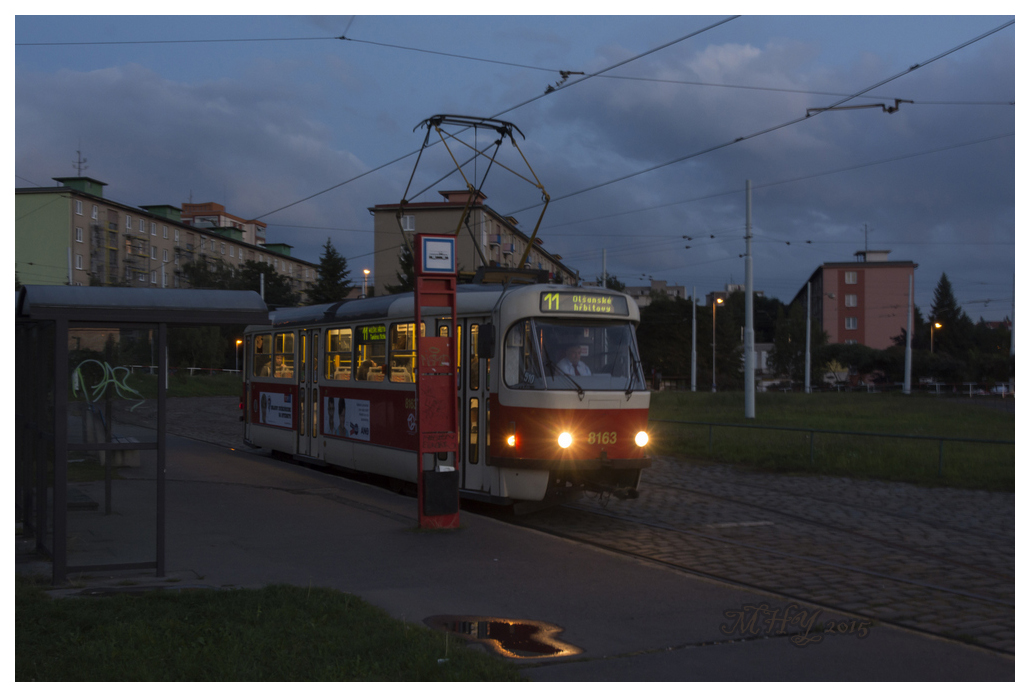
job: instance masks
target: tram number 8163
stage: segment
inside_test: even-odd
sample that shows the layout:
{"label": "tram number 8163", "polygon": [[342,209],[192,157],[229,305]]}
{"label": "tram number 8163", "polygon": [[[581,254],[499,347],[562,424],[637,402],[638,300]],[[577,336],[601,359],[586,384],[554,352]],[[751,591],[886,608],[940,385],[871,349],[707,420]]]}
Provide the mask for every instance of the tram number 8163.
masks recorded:
{"label": "tram number 8163", "polygon": [[590,432],[588,435],[588,443],[592,445],[597,444],[615,444],[617,440],[617,434],[615,431],[607,432],[602,432]]}

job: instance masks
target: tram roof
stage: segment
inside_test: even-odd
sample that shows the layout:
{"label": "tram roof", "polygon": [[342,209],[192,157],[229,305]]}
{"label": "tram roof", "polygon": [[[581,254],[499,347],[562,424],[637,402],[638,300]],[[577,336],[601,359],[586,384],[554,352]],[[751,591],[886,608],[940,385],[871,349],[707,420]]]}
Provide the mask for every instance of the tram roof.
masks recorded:
{"label": "tram roof", "polygon": [[[381,318],[414,315],[414,293],[408,292],[399,294],[371,298],[348,300],[334,303],[294,308],[279,309],[269,314],[272,325],[278,327],[329,322],[363,321]],[[459,302],[461,312],[490,312],[504,288],[495,284],[462,284],[457,286],[457,292],[462,298]],[[514,292],[514,288],[508,292]]]}
{"label": "tram roof", "polygon": [[[411,317],[414,313],[414,293],[407,293],[362,299],[346,300],[341,302],[294,308],[279,309],[269,314],[269,322],[276,327],[284,327],[341,322],[356,322],[401,317]],[[544,290],[573,290],[569,286],[549,284],[524,284],[509,286],[506,292],[503,286],[496,284],[462,284],[457,286],[459,314],[489,314],[495,307],[503,292],[506,301],[526,295],[537,294]],[[588,292],[605,294],[618,295],[616,291],[590,288]],[[425,314],[443,314],[447,311],[442,308],[435,308],[435,312]],[[632,317],[636,306],[630,301]]]}

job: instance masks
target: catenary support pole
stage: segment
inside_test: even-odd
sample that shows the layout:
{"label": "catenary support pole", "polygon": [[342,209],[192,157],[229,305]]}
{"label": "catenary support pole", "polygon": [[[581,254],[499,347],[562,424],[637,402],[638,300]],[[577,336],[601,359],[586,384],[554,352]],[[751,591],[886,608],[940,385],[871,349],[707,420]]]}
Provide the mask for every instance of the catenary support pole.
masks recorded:
{"label": "catenary support pole", "polygon": [[914,277],[910,274],[906,339],[905,358],[905,368],[903,393],[907,395],[911,393],[912,350],[911,346],[913,326],[913,299]]}
{"label": "catenary support pole", "polygon": [[806,286],[807,290],[806,301],[806,338],[805,361],[805,394],[811,393],[811,282],[809,281]]}
{"label": "catenary support pole", "polygon": [[697,329],[696,318],[696,285],[692,290],[692,329],[691,336],[692,340],[691,359],[691,391],[696,393],[697,385],[697,346],[696,333]]}
{"label": "catenary support pole", "polygon": [[755,357],[753,307],[753,268],[752,245],[752,203],[751,180],[746,180],[746,246],[745,269],[745,335],[744,339],[745,405],[745,419],[755,419]]}

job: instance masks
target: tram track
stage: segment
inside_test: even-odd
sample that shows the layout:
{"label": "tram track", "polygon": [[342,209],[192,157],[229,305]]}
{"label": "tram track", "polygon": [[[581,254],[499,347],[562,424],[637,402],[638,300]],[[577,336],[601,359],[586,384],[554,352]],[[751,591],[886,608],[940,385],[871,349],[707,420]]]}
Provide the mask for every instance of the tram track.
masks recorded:
{"label": "tram track", "polygon": [[[736,505],[758,510],[783,518],[787,518],[801,523],[850,535],[901,551],[922,556],[955,566],[960,566],[976,572],[1003,580],[1014,582],[1014,576],[985,569],[981,566],[960,561],[916,547],[887,540],[880,536],[867,534],[842,526],[787,512],[774,508],[731,497],[673,484],[662,484],[664,488],[685,492],[690,494],[728,502]],[[925,525],[931,525],[925,521],[918,521]],[[782,495],[784,492],[775,492]]]}
{"label": "tram track", "polygon": [[960,590],[854,566],[832,562],[806,555],[793,554],[767,546],[741,542],[724,537],[654,522],[641,521],[636,519],[606,512],[594,510],[574,504],[565,504],[562,508],[592,515],[611,518],[620,522],[652,528],[683,535],[687,535],[703,539],[806,563],[829,567],[867,576],[920,587],[936,591],[970,598],[1007,607],[1015,607],[1014,603]]}
{"label": "tram track", "polygon": [[[1007,542],[1013,540],[1013,536],[1006,536],[982,532],[972,531],[967,528],[961,528],[944,524],[936,520],[930,520],[921,517],[906,515],[892,511],[838,500],[832,500],[821,497],[787,491],[781,489],[763,486],[747,482],[734,482],[734,486],[742,486],[751,489],[757,489],[778,496],[786,496],[838,507],[842,506],[853,509],[913,522],[938,530],[944,530],[968,536],[989,540]],[[720,496],[710,492],[693,489],[674,484],[662,483],[660,486],[716,497]],[[753,505],[739,500],[724,497],[728,500],[732,500],[742,504]]]}
{"label": "tram track", "polygon": [[[973,643],[1006,654],[1014,654],[1008,643],[981,639],[956,619],[949,627],[949,614],[957,616],[983,616],[986,623],[1011,621],[1014,602],[941,585],[802,555],[655,522],[647,522],[574,504],[560,507],[561,516],[578,516],[577,520],[562,525],[553,520],[541,521],[539,516],[530,516],[512,521],[516,525],[701,577],[742,587],[758,592],[775,595],[847,615],[936,636]],[[910,617],[892,617],[872,604],[860,608],[848,600],[847,593],[801,592],[782,583],[756,581],[737,574],[729,564],[725,566],[695,563],[668,552],[657,553],[632,549],[622,542],[626,537],[611,534],[611,524],[624,527],[629,537],[640,537],[642,531],[649,530],[664,535],[686,536],[712,544],[734,549],[746,555],[757,554],[764,558],[775,557],[796,570],[802,567],[823,567],[838,575],[858,576],[867,579],[863,585],[874,587],[880,596],[889,597],[918,595],[931,605],[948,609],[938,613],[944,617],[931,623],[919,612]],[[594,533],[584,533],[582,529],[592,527],[592,522],[603,521],[601,528]]]}

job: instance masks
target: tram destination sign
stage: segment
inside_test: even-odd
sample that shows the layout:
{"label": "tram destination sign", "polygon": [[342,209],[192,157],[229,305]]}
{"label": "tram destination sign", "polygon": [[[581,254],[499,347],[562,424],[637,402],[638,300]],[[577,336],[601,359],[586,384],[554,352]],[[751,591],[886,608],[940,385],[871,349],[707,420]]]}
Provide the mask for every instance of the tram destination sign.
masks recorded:
{"label": "tram destination sign", "polygon": [[614,296],[605,294],[562,291],[552,291],[541,294],[540,303],[540,312],[554,312],[584,314],[603,314],[623,316],[629,316],[628,302],[625,296]]}

